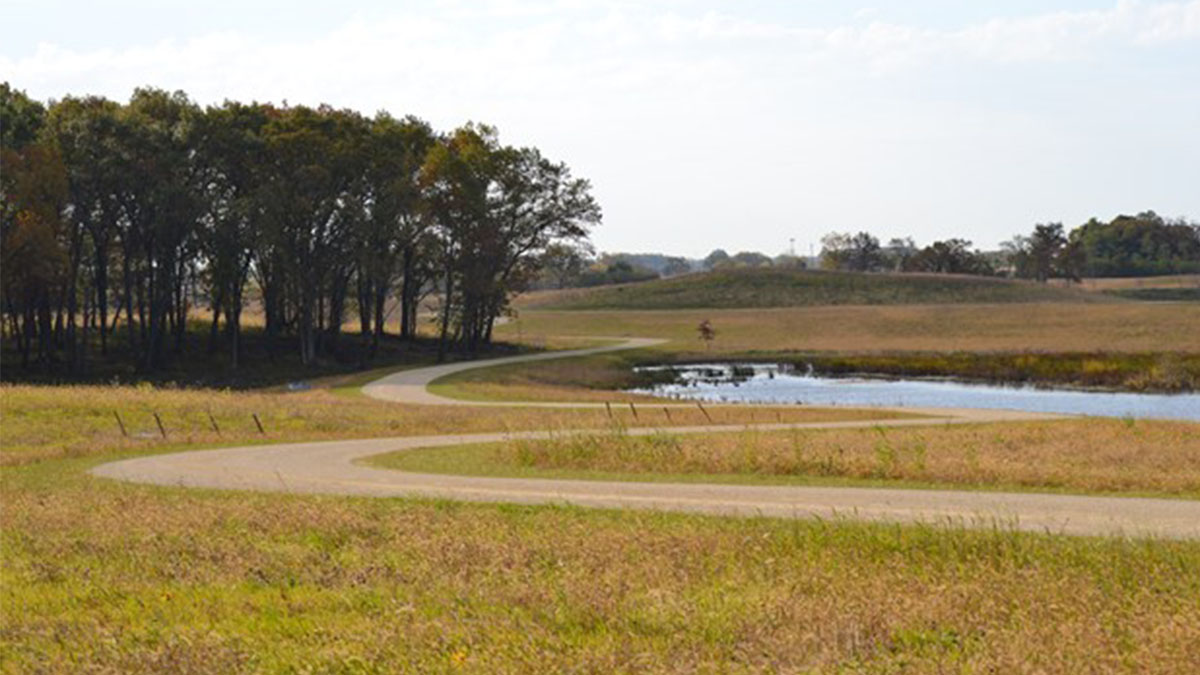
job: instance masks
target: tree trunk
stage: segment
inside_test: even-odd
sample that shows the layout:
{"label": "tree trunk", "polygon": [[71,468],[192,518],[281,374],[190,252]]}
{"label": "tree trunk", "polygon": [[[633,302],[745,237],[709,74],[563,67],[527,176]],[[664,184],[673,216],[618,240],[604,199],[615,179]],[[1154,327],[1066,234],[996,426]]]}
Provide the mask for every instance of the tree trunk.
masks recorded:
{"label": "tree trunk", "polygon": [[224,295],[224,289],[214,294],[211,305],[212,319],[207,349],[207,353],[211,355],[217,351],[217,344],[219,332],[219,323],[222,310],[222,299]]}
{"label": "tree trunk", "polygon": [[374,306],[374,330],[372,338],[371,351],[372,358],[377,354],[381,339],[385,331],[385,316],[384,312],[389,284],[385,283],[378,283],[375,289]]}
{"label": "tree trunk", "polygon": [[443,299],[442,317],[441,322],[437,361],[441,362],[445,360],[451,313],[453,293],[453,280],[452,271],[448,263],[445,272],[445,295]]}
{"label": "tree trunk", "polygon": [[417,281],[413,278],[414,274],[413,251],[411,245],[403,250],[403,278],[400,295],[400,338],[411,341],[415,334],[414,320],[416,313],[414,307]]}

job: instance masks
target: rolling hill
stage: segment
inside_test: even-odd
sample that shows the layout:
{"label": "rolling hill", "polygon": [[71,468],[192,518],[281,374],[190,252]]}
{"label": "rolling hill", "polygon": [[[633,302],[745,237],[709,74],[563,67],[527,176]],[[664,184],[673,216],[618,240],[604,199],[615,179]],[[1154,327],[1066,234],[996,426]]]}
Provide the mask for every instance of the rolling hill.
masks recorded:
{"label": "rolling hill", "polygon": [[847,272],[766,268],[713,271],[631,284],[530,294],[520,301],[521,306],[531,309],[595,310],[610,309],[675,309],[789,307],[827,305],[859,305],[1054,302],[1120,302],[1113,298],[1074,289],[1050,286],[1032,282],[961,275],[927,274],[871,274]]}

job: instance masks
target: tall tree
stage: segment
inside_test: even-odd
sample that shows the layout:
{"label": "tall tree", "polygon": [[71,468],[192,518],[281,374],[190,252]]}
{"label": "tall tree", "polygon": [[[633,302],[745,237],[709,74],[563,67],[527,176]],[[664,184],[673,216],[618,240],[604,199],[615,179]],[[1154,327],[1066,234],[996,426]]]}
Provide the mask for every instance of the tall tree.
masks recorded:
{"label": "tall tree", "polygon": [[261,183],[264,179],[265,127],[276,112],[269,106],[227,102],[219,107],[210,107],[197,119],[196,140],[199,189],[204,205],[199,224],[199,245],[208,286],[212,317],[209,351],[215,351],[220,319],[225,318],[225,335],[232,369],[238,368],[241,358],[241,317],[245,304],[244,295],[265,221]]}
{"label": "tall tree", "polygon": [[284,319],[283,297],[293,304],[301,361],[305,365],[315,362],[323,339],[328,350],[341,329],[342,313],[350,272],[348,249],[355,219],[361,217],[361,202],[353,199],[352,190],[360,184],[366,124],[362,117],[348,111],[300,106],[284,109],[267,124],[264,130],[268,160],[262,193],[267,244],[271,250],[261,265],[274,271],[261,277],[268,323],[275,329]]}
{"label": "tall tree", "polygon": [[443,356],[452,338],[470,352],[490,342],[495,319],[505,310],[511,294],[524,288],[538,272],[537,262],[546,248],[557,241],[582,239],[600,218],[600,209],[591,196],[588,181],[573,178],[566,166],[545,160],[536,149],[502,147],[492,127],[471,125],[456,130],[445,141],[433,147],[422,170],[422,182],[439,237],[443,282],[439,351]]}
{"label": "tall tree", "polygon": [[1151,210],[1133,216],[1121,215],[1106,224],[1094,218],[1070,232],[1070,241],[1081,249],[1078,258],[1082,263],[1081,273],[1091,276],[1137,276],[1159,274],[1200,273],[1200,224],[1180,220],[1166,220]]}
{"label": "tall tree", "polygon": [[357,303],[365,357],[374,353],[384,332],[388,302],[397,291],[402,337],[416,337],[417,306],[437,281],[444,288],[443,346],[475,350],[490,344],[495,319],[507,310],[510,298],[541,273],[549,247],[580,244],[600,215],[587,183],[533,149],[501,146],[492,128],[471,125],[442,138],[422,120],[379,114],[373,120],[348,110],[227,103],[202,110],[181,92],[139,88],[125,105],[94,97],[67,97],[47,108],[5,84],[0,87],[0,161],[3,329],[28,363],[70,373],[82,370],[96,330],[102,353],[123,336],[131,369],[152,373],[183,357],[192,305],[205,301],[211,310],[210,352],[219,346],[222,321],[231,366],[242,363],[241,313],[257,290],[265,315],[268,346],[280,338],[295,338],[303,364],[336,352],[343,321]]}
{"label": "tall tree", "polygon": [[[187,288],[196,270],[197,223],[201,210],[196,167],[192,148],[194,127],[200,109],[182,92],[171,92],[155,89],[138,89],[122,112],[123,122],[118,128],[116,143],[122,177],[117,194],[124,223],[122,248],[125,280],[126,310],[131,335],[140,355],[138,364],[144,371],[161,367],[167,359],[168,338],[172,339],[175,354],[181,352],[188,313]],[[136,317],[137,331],[132,328]]]}
{"label": "tall tree", "polygon": [[948,240],[936,241],[922,249],[908,259],[905,266],[905,271],[986,275],[994,272],[988,260],[982,253],[972,250],[970,241],[954,238]]}
{"label": "tall tree", "polygon": [[110,271],[114,245],[120,235],[122,224],[122,211],[118,196],[120,192],[124,167],[116,141],[123,126],[121,105],[100,97],[73,98],[66,97],[51,108],[45,133],[47,140],[58,148],[68,173],[71,225],[81,234],[85,231],[90,239],[92,299],[102,354],[107,353],[111,329],[108,320],[110,307],[114,304],[110,296]]}
{"label": "tall tree", "polygon": [[402,281],[399,291],[400,335],[409,340],[415,336],[417,309],[422,290],[429,278],[429,266],[423,263],[431,235],[428,218],[423,209],[419,173],[435,137],[429,124],[412,116],[398,120],[382,112],[371,122],[363,187],[363,207],[365,212],[355,238],[359,312],[363,335],[371,334],[371,354],[376,351],[384,329],[386,304],[396,279]]}
{"label": "tall tree", "polygon": [[823,268],[863,272],[872,272],[881,270],[885,263],[884,251],[878,239],[869,233],[861,232],[853,234],[832,232],[822,238],[821,264]]}

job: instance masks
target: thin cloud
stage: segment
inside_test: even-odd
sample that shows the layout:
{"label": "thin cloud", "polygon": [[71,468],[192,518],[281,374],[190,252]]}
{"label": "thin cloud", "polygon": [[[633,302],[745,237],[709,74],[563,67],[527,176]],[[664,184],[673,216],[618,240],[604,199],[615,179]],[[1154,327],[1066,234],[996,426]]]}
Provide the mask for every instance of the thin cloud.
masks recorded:
{"label": "thin cloud", "polygon": [[[825,28],[764,21],[709,11],[696,16],[656,12],[639,5],[605,2],[562,2],[549,4],[507,0],[474,6],[446,2],[439,12],[402,10],[384,21],[358,17],[309,42],[263,42],[245,33],[226,33],[112,49],[79,51],[51,42],[41,44],[32,54],[0,57],[0,68],[15,82],[39,91],[76,87],[82,82],[122,83],[146,81],[148,75],[163,81],[189,81],[214,75],[272,83],[297,80],[293,72],[354,81],[371,80],[371,73],[390,73],[401,67],[488,84],[502,67],[518,74],[550,62],[549,72],[599,61],[625,61],[631,67],[642,67],[648,59],[639,50],[657,50],[663,45],[723,45],[735,51],[734,43],[763,43],[796,60],[864,62],[877,69],[911,68],[949,57],[999,63],[1081,60],[1115,45],[1153,46],[1200,38],[1200,1],[1154,4],[1123,2],[1102,11],[1055,12],[1021,18],[992,20],[948,31],[875,20]],[[526,19],[519,25],[488,26],[498,16]],[[506,86],[522,79],[513,77],[504,79]],[[727,60],[738,61],[738,54],[728,53]]]}

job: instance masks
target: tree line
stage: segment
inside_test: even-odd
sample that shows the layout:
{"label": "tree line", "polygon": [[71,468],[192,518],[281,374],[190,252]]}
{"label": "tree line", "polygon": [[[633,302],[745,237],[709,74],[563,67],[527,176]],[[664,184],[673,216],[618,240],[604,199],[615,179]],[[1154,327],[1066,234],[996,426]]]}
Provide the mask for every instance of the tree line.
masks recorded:
{"label": "tree line", "polygon": [[995,251],[978,251],[968,239],[950,238],[919,247],[911,237],[893,238],[885,244],[869,232],[848,233],[832,232],[823,237],[820,254],[813,262],[787,252],[774,257],[748,250],[732,254],[718,248],[702,259],[693,260],[658,253],[642,254],[608,253],[597,256],[591,248],[562,244],[547,249],[544,256],[544,274],[538,285],[544,288],[582,287],[643,281],[701,270],[768,267],[804,268],[812,262],[825,269],[864,272],[912,272],[1014,277],[1043,281],[1056,278],[1078,281],[1085,277],[1121,277],[1200,273],[1200,224],[1181,219],[1166,219],[1151,210],[1134,215],[1120,215],[1106,223],[1094,218],[1068,232],[1061,223],[1036,224],[1029,234],[1015,236]]}
{"label": "tree line", "polygon": [[1167,220],[1150,210],[1133,216],[1121,215],[1107,223],[1094,219],[1068,232],[1061,223],[1036,224],[1028,235],[1019,235],[1002,244],[1000,251],[986,252],[973,249],[971,241],[957,238],[934,242],[922,248],[917,247],[911,238],[893,239],[885,245],[869,233],[830,233],[822,239],[821,264],[824,268],[868,272],[888,271],[948,273],[1007,276],[1045,281],[1053,277],[1078,281],[1084,277],[1120,277],[1200,273],[1200,224],[1181,219]]}
{"label": "tree line", "polygon": [[137,370],[148,373],[182,357],[192,310],[209,310],[209,350],[225,349],[235,369],[241,357],[242,316],[251,290],[264,318],[267,346],[274,351],[287,335],[305,365],[337,349],[345,323],[356,315],[365,350],[376,353],[391,306],[399,315],[399,337],[412,341],[417,334],[418,309],[430,294],[435,298],[439,357],[451,350],[475,351],[491,344],[493,327],[513,296],[539,275],[547,247],[584,240],[602,215],[587,182],[533,148],[504,146],[491,126],[472,124],[440,133],[423,120],[380,112],[372,118],[346,109],[233,102],[203,108],[182,92],[139,88],[125,104],[94,96],[69,97],[43,105],[5,84],[0,85],[0,171],[3,331],[24,364],[81,373],[96,352],[104,356],[120,340]]}

